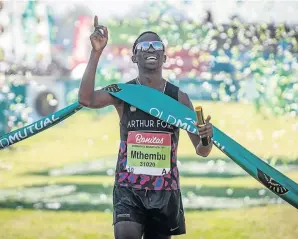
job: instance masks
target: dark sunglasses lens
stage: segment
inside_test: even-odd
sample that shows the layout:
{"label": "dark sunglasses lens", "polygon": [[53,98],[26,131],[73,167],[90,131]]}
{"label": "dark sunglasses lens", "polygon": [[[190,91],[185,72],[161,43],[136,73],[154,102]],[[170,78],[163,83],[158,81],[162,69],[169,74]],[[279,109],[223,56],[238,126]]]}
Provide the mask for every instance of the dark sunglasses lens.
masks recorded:
{"label": "dark sunglasses lens", "polygon": [[150,45],[150,43],[148,42],[143,42],[142,41],[141,46],[142,51],[147,51],[149,49]]}
{"label": "dark sunglasses lens", "polygon": [[161,42],[153,42],[152,44],[154,49],[157,50],[164,50],[163,45]]}
{"label": "dark sunglasses lens", "polygon": [[154,50],[158,51],[159,50],[163,51],[164,49],[163,43],[158,41],[154,41],[156,42],[143,42],[139,43],[135,49],[135,54],[137,50],[146,51],[150,48],[150,46],[151,44],[154,49]]}

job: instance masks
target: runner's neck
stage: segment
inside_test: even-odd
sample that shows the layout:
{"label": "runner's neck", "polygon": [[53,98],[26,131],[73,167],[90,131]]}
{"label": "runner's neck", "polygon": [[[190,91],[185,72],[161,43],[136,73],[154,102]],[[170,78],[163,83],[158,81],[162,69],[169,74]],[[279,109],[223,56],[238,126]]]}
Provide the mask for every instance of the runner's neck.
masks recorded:
{"label": "runner's neck", "polygon": [[139,77],[138,75],[137,82],[138,84],[147,86],[158,90],[163,92],[164,93],[167,81],[162,77],[161,72],[157,71],[156,72],[148,74],[149,73],[145,73],[139,72]]}
{"label": "runner's neck", "polygon": [[163,93],[165,93],[166,85],[167,85],[167,81],[163,79],[162,78],[162,82],[159,82],[159,85],[150,83],[149,84],[147,83],[142,84],[142,83],[139,78],[140,77],[136,78],[136,80],[137,84],[142,85],[143,85],[153,88],[162,92]]}
{"label": "runner's neck", "polygon": [[139,75],[138,78],[141,84],[144,85],[149,86],[153,88],[155,88],[161,86],[164,82],[164,80],[162,76],[162,72],[157,70],[158,71],[150,72],[145,72],[139,71]]}

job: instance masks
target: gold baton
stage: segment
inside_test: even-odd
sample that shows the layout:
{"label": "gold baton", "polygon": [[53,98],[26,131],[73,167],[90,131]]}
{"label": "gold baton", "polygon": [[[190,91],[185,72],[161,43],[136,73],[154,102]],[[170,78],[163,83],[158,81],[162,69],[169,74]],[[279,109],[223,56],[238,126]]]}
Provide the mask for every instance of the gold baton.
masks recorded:
{"label": "gold baton", "polygon": [[197,120],[199,125],[199,127],[201,127],[205,125],[205,119],[204,121],[203,111],[201,106],[197,106],[196,108],[195,106],[195,111],[197,116]]}
{"label": "gold baton", "polygon": [[[201,106],[197,106],[196,108],[195,106],[195,110],[197,117],[198,125],[199,123],[198,127],[201,127],[205,125],[205,122],[203,114],[203,110]],[[205,138],[201,138],[203,146],[207,146],[210,142],[210,137],[203,137]]]}

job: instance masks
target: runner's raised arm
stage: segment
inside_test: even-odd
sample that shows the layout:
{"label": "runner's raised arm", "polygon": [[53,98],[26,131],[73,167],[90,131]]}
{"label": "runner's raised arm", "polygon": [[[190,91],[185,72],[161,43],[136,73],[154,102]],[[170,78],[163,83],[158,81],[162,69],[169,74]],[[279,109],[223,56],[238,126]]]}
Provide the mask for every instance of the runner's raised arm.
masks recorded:
{"label": "runner's raised arm", "polygon": [[111,105],[117,106],[121,102],[113,97],[108,93],[102,89],[100,90],[94,90],[96,69],[101,55],[108,42],[108,31],[106,27],[98,24],[98,18],[96,15],[94,18],[94,25],[95,31],[91,34],[90,38],[92,49],[88,64],[84,73],[79,90],[78,96],[78,100],[80,104],[86,107],[91,108],[102,108],[106,106]]}

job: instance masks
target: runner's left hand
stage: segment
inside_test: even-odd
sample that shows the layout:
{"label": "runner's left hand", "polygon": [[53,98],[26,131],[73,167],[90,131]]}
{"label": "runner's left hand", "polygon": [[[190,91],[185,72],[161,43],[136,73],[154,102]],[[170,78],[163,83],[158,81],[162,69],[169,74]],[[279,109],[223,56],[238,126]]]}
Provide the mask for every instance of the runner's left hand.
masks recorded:
{"label": "runner's left hand", "polygon": [[203,126],[199,126],[198,122],[196,122],[196,126],[198,127],[199,134],[201,138],[208,137],[212,138],[213,136],[213,128],[211,122],[210,124],[211,117],[209,114],[205,121],[205,125]]}

